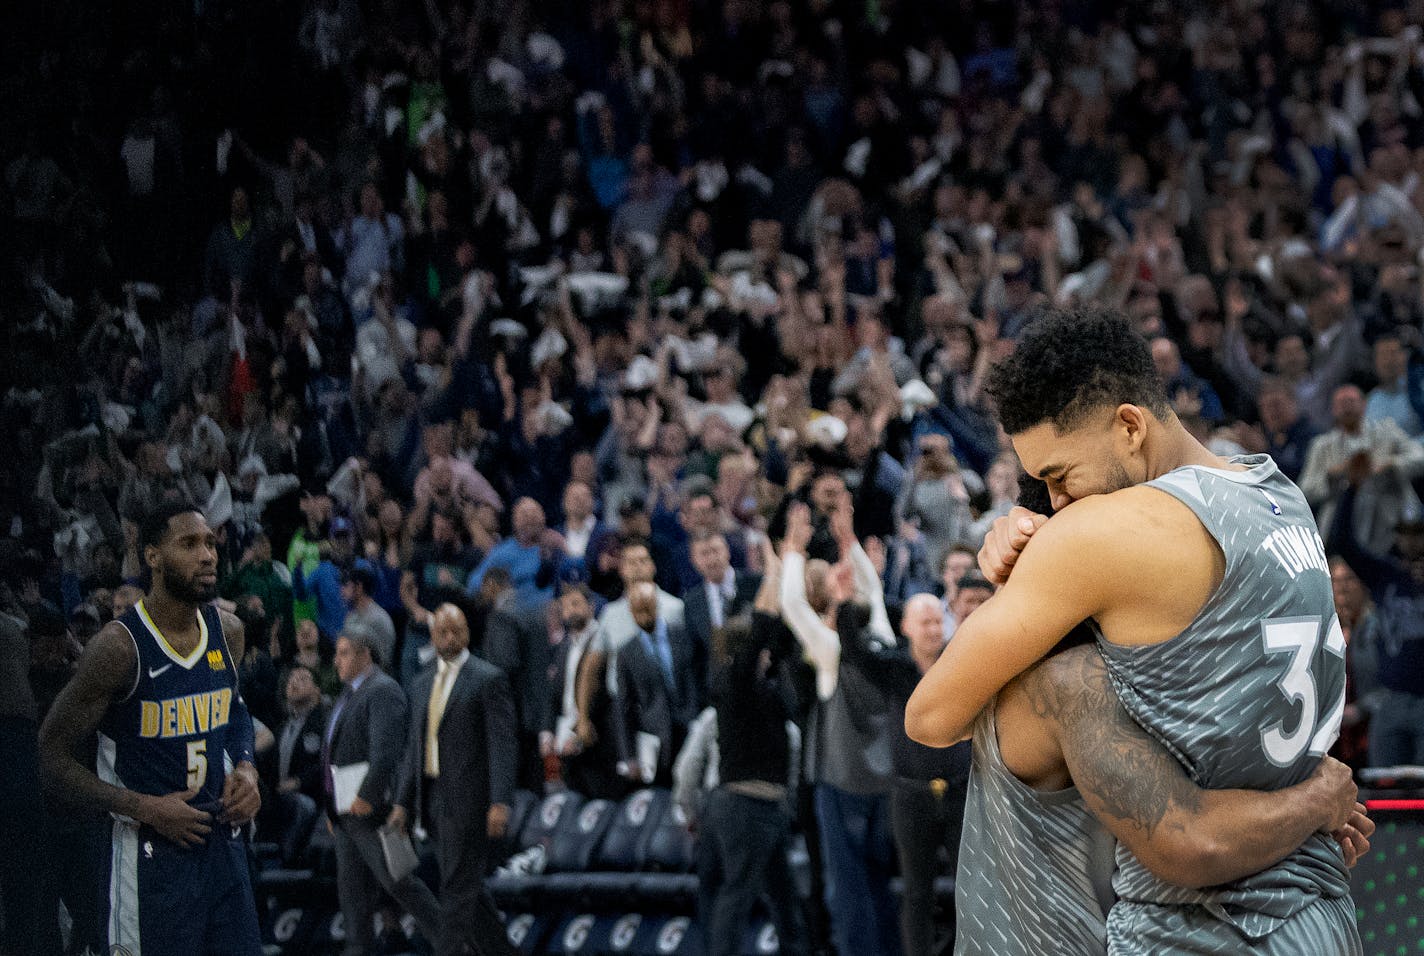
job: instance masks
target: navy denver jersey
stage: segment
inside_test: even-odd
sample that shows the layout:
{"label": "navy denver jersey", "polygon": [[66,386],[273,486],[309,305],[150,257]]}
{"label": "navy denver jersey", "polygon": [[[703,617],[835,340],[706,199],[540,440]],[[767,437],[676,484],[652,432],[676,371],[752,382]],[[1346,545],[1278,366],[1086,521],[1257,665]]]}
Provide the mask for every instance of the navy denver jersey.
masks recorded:
{"label": "navy denver jersey", "polygon": [[222,790],[239,742],[233,726],[234,708],[239,705],[237,674],[216,608],[207,605],[199,609],[199,642],[188,656],[179,655],[169,644],[141,602],[119,619],[136,646],[138,665],[129,694],[111,705],[98,727],[98,774],[102,780],[132,791],[156,796],[196,789],[190,805],[213,814],[210,834],[197,846],[179,846],[149,826],[115,815],[107,869],[107,951],[118,956],[260,956],[262,949],[242,828],[220,824]]}
{"label": "navy denver jersey", "polygon": [[200,638],[186,659],[173,649],[154,624],[141,601],[117,620],[130,632],[137,650],[138,667],[131,693],[111,706],[99,726],[98,774],[104,781],[139,793],[158,795],[198,788],[198,795],[189,802],[200,809],[217,812],[226,774],[233,764],[227,752],[232,708],[238,694],[236,664],[232,662],[217,609],[204,604],[199,611]]}

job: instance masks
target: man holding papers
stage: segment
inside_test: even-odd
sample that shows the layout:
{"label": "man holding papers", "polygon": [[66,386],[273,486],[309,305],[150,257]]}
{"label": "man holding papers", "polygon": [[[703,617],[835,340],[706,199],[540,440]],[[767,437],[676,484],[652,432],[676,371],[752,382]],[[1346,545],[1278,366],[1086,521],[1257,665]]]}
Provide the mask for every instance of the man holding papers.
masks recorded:
{"label": "man holding papers", "polygon": [[439,657],[419,673],[412,684],[409,732],[394,806],[387,821],[389,830],[405,830],[412,817],[435,839],[441,890],[436,956],[515,954],[484,883],[490,842],[504,837],[515,785],[518,742],[511,691],[501,671],[469,653],[469,627],[463,611],[448,603],[436,610],[430,621],[431,641]]}
{"label": "man holding papers", "polygon": [[393,880],[383,853],[379,827],[391,800],[406,734],[406,698],[397,682],[380,670],[376,636],[353,622],[337,640],[335,667],[344,687],[333,708],[326,730],[322,758],[328,812],[334,822],[339,894],[346,934],[343,956],[365,956],[372,951],[373,926],[372,915],[382,888],[413,916],[423,936],[435,940],[439,924],[439,906],[431,890],[412,874]]}

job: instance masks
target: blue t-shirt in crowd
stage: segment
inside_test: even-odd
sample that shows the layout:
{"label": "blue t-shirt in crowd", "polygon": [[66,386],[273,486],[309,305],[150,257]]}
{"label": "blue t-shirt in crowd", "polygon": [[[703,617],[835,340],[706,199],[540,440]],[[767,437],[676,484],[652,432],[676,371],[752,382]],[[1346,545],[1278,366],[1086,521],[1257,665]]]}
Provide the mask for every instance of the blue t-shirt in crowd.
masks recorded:
{"label": "blue t-shirt in crowd", "polygon": [[542,588],[536,583],[542,562],[541,549],[537,544],[528,546],[522,545],[514,538],[507,538],[496,545],[471,574],[467,583],[467,589],[471,594],[478,591],[487,572],[494,567],[504,567],[510,574],[512,583],[521,604],[532,604],[552,597],[552,579]]}

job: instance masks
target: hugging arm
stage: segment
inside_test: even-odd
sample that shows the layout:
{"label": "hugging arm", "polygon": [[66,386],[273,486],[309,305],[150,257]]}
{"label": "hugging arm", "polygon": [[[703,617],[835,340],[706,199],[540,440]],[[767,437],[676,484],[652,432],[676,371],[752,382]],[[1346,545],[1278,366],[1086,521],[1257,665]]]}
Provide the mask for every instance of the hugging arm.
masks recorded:
{"label": "hugging arm", "polygon": [[1133,720],[1119,702],[1102,659],[1094,647],[1080,647],[1054,656],[1025,677],[1021,685],[1036,715],[1059,744],[1073,780],[1090,810],[1155,876],[1186,887],[1204,887],[1229,882],[1266,869],[1292,853],[1316,831],[1339,831],[1349,824],[1360,826],[1366,838],[1373,825],[1354,814],[1356,790],[1347,767],[1325,758],[1315,774],[1302,783],[1276,791],[1208,790],[1198,787],[1171,754]]}

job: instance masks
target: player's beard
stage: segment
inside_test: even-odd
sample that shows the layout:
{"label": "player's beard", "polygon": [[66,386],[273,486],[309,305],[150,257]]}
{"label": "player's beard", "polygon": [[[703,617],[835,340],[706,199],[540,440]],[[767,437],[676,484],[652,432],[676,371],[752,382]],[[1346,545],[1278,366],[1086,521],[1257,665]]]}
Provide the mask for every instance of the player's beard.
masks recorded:
{"label": "player's beard", "polygon": [[1108,479],[1110,487],[1106,490],[1110,493],[1131,487],[1136,484],[1120,461],[1113,459],[1110,473]]}
{"label": "player's beard", "polygon": [[163,584],[167,591],[175,598],[183,602],[196,605],[208,603],[216,599],[218,595],[216,580],[210,585],[200,580],[198,573],[185,577],[174,569],[165,565],[163,569]]}

